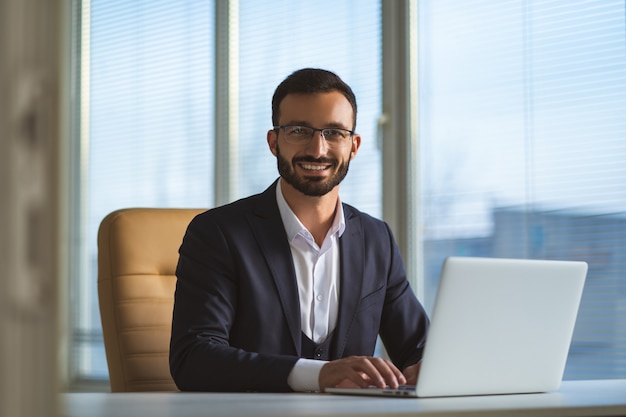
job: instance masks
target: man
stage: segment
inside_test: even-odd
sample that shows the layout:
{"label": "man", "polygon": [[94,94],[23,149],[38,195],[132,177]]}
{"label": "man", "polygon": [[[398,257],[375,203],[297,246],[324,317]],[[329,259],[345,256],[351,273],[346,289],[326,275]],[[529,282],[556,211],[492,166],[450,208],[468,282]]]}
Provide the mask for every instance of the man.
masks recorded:
{"label": "man", "polygon": [[[185,391],[313,391],[335,386],[382,387],[416,382],[429,319],[409,286],[397,245],[387,224],[340,202],[339,186],[360,146],[362,137],[355,133],[357,107],[353,91],[336,74],[320,69],[303,69],[293,73],[278,86],[272,100],[273,129],[267,133],[268,148],[277,158],[280,178],[264,192],[206,212],[196,217],[189,226],[180,249],[170,354],[171,373],[178,387]],[[379,333],[392,361],[372,357]]]}

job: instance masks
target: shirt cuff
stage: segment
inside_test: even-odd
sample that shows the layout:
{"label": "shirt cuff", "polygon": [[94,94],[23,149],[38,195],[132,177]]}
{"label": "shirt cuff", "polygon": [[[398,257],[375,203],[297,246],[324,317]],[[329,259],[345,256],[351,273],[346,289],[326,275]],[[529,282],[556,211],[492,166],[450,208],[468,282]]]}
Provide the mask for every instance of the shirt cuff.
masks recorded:
{"label": "shirt cuff", "polygon": [[319,376],[321,369],[327,362],[327,361],[300,358],[296,363],[289,374],[287,382],[291,389],[298,392],[313,391],[319,391]]}

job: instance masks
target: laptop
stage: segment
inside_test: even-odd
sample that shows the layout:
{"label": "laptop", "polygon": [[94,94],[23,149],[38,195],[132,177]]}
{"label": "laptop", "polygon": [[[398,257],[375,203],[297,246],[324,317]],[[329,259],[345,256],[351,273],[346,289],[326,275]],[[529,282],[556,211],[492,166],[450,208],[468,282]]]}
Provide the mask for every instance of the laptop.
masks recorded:
{"label": "laptop", "polygon": [[568,261],[449,257],[444,262],[419,376],[417,386],[404,386],[399,389],[359,388],[332,388],[325,391],[337,394],[384,395],[411,397],[428,397],[485,395],[546,392],[558,390],[562,379],[587,272],[586,262]]}

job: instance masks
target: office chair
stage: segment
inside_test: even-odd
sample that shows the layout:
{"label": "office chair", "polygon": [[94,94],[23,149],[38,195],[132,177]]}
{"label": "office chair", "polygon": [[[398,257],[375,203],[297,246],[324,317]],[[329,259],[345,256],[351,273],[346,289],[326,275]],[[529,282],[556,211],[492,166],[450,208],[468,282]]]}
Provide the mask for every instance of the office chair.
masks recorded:
{"label": "office chair", "polygon": [[205,209],[177,209],[132,208],[115,211],[106,216],[101,223],[98,234],[98,295],[106,355],[112,392],[157,391],[177,391],[169,370],[169,347],[175,286],[176,282],[175,271],[178,259],[178,251],[187,226],[194,216],[200,213]]}

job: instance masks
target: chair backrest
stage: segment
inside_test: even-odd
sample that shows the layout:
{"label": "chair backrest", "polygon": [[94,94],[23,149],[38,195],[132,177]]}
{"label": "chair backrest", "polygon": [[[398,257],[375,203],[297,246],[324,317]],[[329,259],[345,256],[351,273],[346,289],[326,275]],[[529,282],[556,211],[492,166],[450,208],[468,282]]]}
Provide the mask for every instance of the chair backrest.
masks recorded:
{"label": "chair backrest", "polygon": [[106,216],[101,223],[98,235],[98,294],[105,348],[112,392],[149,391],[177,391],[170,374],[168,358],[174,295],[176,281],[175,272],[178,259],[178,250],[187,227],[192,218],[206,209],[177,209],[133,208],[117,210]]}

